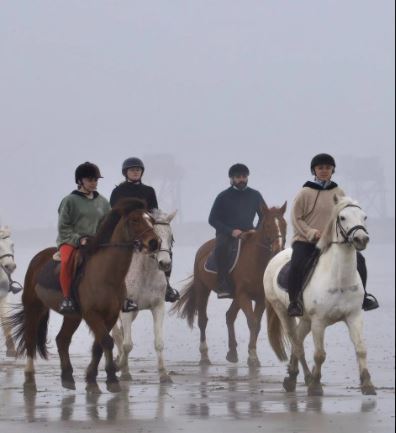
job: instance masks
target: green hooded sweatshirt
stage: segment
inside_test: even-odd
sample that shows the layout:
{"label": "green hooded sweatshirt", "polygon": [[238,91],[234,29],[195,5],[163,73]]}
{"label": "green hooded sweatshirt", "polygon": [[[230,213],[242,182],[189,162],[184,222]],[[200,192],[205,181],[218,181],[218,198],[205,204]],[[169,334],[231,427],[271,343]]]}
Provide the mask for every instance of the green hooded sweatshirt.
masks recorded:
{"label": "green hooded sweatshirt", "polygon": [[93,199],[90,199],[80,192],[76,190],[63,199],[58,210],[59,217],[58,222],[58,233],[57,244],[59,248],[63,244],[68,244],[74,246],[79,246],[79,241],[81,237],[88,236],[94,236],[101,222],[111,209],[110,205],[106,198],[95,192]]}

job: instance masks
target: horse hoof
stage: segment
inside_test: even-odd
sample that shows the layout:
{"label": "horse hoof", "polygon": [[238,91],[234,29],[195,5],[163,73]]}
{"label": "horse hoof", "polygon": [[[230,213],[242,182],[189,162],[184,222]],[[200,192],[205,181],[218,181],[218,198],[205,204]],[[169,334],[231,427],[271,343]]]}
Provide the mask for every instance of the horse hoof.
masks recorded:
{"label": "horse hoof", "polygon": [[173,384],[173,380],[171,378],[168,374],[164,374],[160,376],[160,383],[163,384]]}
{"label": "horse hoof", "polygon": [[93,383],[90,383],[86,385],[86,392],[89,394],[94,395],[98,395],[102,394],[102,393],[98,385]]}
{"label": "horse hoof", "polygon": [[129,382],[133,380],[132,375],[129,373],[122,373],[120,377],[121,382],[122,381]]}
{"label": "horse hoof", "polygon": [[261,366],[261,364],[258,358],[248,358],[248,366],[252,368],[260,368]]}
{"label": "horse hoof", "polygon": [[308,389],[308,395],[311,396],[323,396],[323,389],[321,385],[316,385],[312,386],[309,386]]}
{"label": "horse hoof", "polygon": [[228,352],[227,357],[226,355],[226,360],[231,363],[237,363],[239,362],[238,355],[237,353]]}
{"label": "horse hoof", "polygon": [[211,366],[212,364],[210,360],[208,359],[201,359],[201,360],[199,364],[201,366]]}
{"label": "horse hoof", "polygon": [[283,386],[286,392],[295,392],[296,388],[296,380],[294,380],[289,377],[285,377],[284,381],[283,382]]}
{"label": "horse hoof", "polygon": [[23,387],[24,393],[27,394],[33,394],[37,393],[37,389],[36,384],[33,380],[33,382],[29,381],[25,381]]}
{"label": "horse hoof", "polygon": [[121,392],[121,387],[119,383],[120,382],[107,382],[106,385],[108,391],[112,393],[117,393]]}
{"label": "horse hoof", "polygon": [[372,385],[368,385],[370,386],[363,386],[361,389],[363,395],[377,395],[377,393],[375,387]]}
{"label": "horse hoof", "polygon": [[72,390],[76,390],[76,386],[74,381],[68,380],[62,380],[62,386],[66,389]]}

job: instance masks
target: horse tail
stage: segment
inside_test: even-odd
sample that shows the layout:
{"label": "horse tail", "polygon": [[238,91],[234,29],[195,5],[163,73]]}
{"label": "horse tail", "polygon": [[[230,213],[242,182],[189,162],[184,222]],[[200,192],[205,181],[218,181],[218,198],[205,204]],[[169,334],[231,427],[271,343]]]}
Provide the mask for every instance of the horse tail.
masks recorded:
{"label": "horse tail", "polygon": [[47,337],[49,314],[49,310],[37,296],[35,290],[37,274],[48,259],[54,252],[53,247],[39,252],[30,262],[25,276],[24,285],[24,289],[22,297],[22,303],[15,307],[16,312],[7,318],[7,323],[13,331],[13,336],[17,346],[17,357],[22,357],[26,355],[35,358],[37,351],[43,359],[48,359]]}
{"label": "horse tail", "polygon": [[288,356],[286,350],[288,340],[284,332],[282,324],[276,312],[272,306],[271,303],[266,300],[267,320],[267,329],[269,341],[272,348],[280,361],[288,361]]}
{"label": "horse tail", "polygon": [[24,306],[21,304],[16,307],[17,311],[7,319],[7,323],[13,330],[13,337],[16,344],[17,358],[28,355],[34,358],[37,350],[40,356],[40,357],[47,360],[48,358],[47,336],[49,315],[49,310],[47,310],[45,314],[41,316],[37,325],[37,330],[35,346],[32,353],[29,353],[26,337],[26,333],[28,326],[26,318],[26,312]]}
{"label": "horse tail", "polygon": [[198,312],[197,301],[196,292],[197,294],[197,289],[195,281],[194,276],[191,276],[188,280],[188,282],[182,290],[180,299],[171,310],[172,313],[177,313],[181,318],[186,319],[190,328],[193,328],[195,316],[196,316]]}

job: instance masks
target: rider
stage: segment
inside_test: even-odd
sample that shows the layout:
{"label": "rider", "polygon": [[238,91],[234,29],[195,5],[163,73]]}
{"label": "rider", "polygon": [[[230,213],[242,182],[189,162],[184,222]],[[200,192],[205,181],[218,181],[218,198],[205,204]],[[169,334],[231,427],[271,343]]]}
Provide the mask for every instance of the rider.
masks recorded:
{"label": "rider", "polygon": [[[125,160],[122,165],[122,173],[125,178],[125,180],[113,190],[110,199],[110,203],[112,207],[121,199],[126,198],[136,198],[144,200],[147,204],[147,208],[150,212],[158,208],[158,204],[155,189],[142,183],[142,179],[145,169],[144,163],[140,158],[132,157]],[[167,282],[167,286],[165,300],[172,303],[176,302],[180,297],[179,292],[171,287],[169,280],[171,275],[171,270],[165,272]],[[139,308],[136,303],[131,299],[128,299],[128,311],[135,311]]]}
{"label": "rider", "polygon": [[[327,224],[334,205],[334,195],[345,196],[344,191],[331,179],[335,171],[336,164],[334,159],[331,155],[323,153],[315,156],[311,162],[311,172],[315,180],[306,182],[296,197],[294,203],[291,216],[294,229],[291,264],[288,287],[290,303],[288,309],[289,316],[295,317],[303,315],[303,306],[300,300],[300,295],[304,281],[305,269],[310,261],[317,257],[318,251],[316,245]],[[357,256],[357,267],[363,283],[365,293],[362,308],[366,311],[378,308],[378,302],[374,297],[366,292],[367,270],[363,255],[358,251]]]}
{"label": "rider", "polygon": [[257,191],[248,187],[248,179],[250,172],[246,165],[238,163],[232,166],[229,170],[230,187],[219,194],[216,199],[212,207],[209,218],[209,224],[216,229],[216,236],[215,257],[218,269],[218,288],[217,290],[219,299],[233,297],[234,285],[227,268],[227,254],[232,244],[232,238],[239,238],[243,233],[254,229],[254,220],[257,213],[259,219],[259,223],[262,218],[261,205],[264,201],[262,195]]}
{"label": "rider", "polygon": [[63,199],[58,210],[59,217],[58,222],[58,233],[57,244],[60,252],[61,260],[60,282],[64,298],[60,306],[59,313],[66,314],[76,312],[76,306],[74,301],[71,297],[71,287],[73,275],[73,264],[76,251],[79,247],[87,244],[88,237],[94,236],[100,223],[110,210],[110,205],[107,200],[96,191],[99,178],[102,178],[99,168],[94,163],[86,162],[77,167],[75,171],[75,181],[79,188],[74,191]]}

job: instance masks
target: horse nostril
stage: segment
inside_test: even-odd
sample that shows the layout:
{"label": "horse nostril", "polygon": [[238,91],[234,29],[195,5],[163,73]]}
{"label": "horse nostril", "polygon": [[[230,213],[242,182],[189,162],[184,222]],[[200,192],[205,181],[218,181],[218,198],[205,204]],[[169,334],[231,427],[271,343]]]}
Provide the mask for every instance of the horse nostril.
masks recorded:
{"label": "horse nostril", "polygon": [[157,240],[153,239],[149,241],[149,250],[152,252],[157,251],[159,248],[159,244]]}

